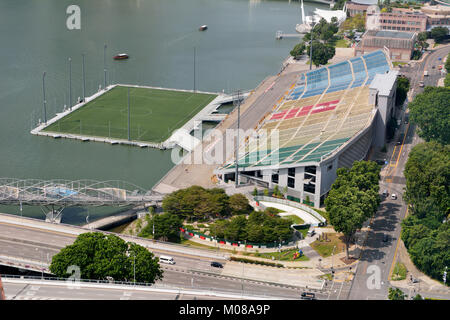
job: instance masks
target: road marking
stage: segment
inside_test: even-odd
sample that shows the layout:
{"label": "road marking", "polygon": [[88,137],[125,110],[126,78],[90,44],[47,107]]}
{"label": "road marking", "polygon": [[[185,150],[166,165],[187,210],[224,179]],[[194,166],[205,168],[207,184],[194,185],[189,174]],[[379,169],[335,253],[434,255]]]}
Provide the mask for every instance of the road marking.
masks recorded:
{"label": "road marking", "polygon": [[[393,270],[396,259],[396,257],[400,241],[400,236],[398,240],[397,238],[397,243],[396,248],[394,253],[393,262],[392,262],[390,270],[388,276],[388,281],[391,281],[391,277]],[[407,215],[409,207],[407,205],[407,207],[404,218]]]}

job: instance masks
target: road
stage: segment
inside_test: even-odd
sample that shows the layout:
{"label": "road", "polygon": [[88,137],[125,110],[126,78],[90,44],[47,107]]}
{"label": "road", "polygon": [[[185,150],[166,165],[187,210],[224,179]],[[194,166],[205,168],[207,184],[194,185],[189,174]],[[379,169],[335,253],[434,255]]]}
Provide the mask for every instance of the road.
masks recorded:
{"label": "road", "polygon": [[[133,290],[102,288],[86,288],[82,287],[74,289],[69,289],[63,286],[59,286],[29,283],[14,283],[4,282],[4,288],[7,300],[208,300],[217,299],[217,297],[191,294],[141,291]],[[230,300],[234,298],[221,297],[220,299]]]}
{"label": "road", "polygon": [[[203,289],[230,292],[246,293],[254,295],[262,295],[286,298],[298,298],[300,288],[286,285],[246,279],[221,275],[221,270],[210,266],[211,259],[180,254],[168,253],[176,260],[176,265],[169,265],[161,264],[164,271],[164,279],[156,283],[186,288]],[[52,232],[51,231],[0,223],[0,255],[33,260],[46,264],[51,261],[53,255],[57,253],[62,248],[70,244],[75,240],[75,236],[67,234]],[[151,250],[158,256],[162,254],[168,255],[166,251]],[[222,262],[226,266],[227,263],[236,263],[234,262]]]}
{"label": "road", "polygon": [[[403,122],[397,133],[406,132],[405,137],[400,146],[396,144],[396,138],[389,148],[389,152],[394,154],[389,164],[385,169],[386,173],[380,184],[380,190],[388,189],[389,195],[396,193],[398,197],[395,201],[389,197],[383,200],[379,209],[372,220],[371,227],[358,263],[356,273],[351,285],[351,289],[348,298],[352,300],[366,299],[371,300],[387,299],[388,289],[390,287],[389,276],[393,269],[400,238],[401,227],[400,223],[407,213],[407,206],[402,196],[405,185],[403,171],[410,151],[420,140],[416,134],[414,125]],[[425,57],[421,63],[415,63],[413,67],[401,67],[401,72],[410,78],[412,97],[419,93],[423,92],[423,88],[419,87],[419,81],[424,81],[425,85],[436,86],[440,76],[437,66],[444,63],[437,58],[443,59],[450,51],[450,47],[445,47],[437,50]],[[429,70],[429,76],[423,77],[423,70]],[[388,236],[387,242],[383,242],[384,233]],[[379,273],[379,281],[374,280]],[[434,296],[427,293],[425,296]],[[436,294],[435,297],[443,297]]]}

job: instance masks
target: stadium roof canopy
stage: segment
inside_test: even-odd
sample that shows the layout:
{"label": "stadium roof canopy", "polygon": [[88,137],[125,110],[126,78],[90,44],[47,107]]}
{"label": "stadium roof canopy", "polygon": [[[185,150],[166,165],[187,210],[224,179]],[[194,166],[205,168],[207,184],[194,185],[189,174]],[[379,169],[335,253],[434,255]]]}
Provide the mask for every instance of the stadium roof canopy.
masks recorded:
{"label": "stadium roof canopy", "polygon": [[[377,74],[385,74],[391,70],[391,65],[384,51],[379,50],[335,64],[300,74],[297,80],[289,89],[281,102],[275,106],[272,112],[262,120],[256,136],[251,137],[239,148],[239,169],[245,171],[286,167],[292,167],[300,165],[313,165],[324,160],[330,156],[362,130],[371,124],[375,113],[374,105],[369,104],[369,86]],[[218,170],[222,172],[232,172],[235,168],[235,158],[231,160]]]}

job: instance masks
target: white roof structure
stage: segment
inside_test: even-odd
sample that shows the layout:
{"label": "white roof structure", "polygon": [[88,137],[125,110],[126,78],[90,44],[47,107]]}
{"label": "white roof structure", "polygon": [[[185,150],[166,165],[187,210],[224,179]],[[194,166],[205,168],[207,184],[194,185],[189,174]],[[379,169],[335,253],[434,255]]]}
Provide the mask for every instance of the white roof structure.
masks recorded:
{"label": "white roof structure", "polygon": [[343,10],[327,10],[316,8],[314,12],[319,18],[323,18],[329,23],[330,23],[332,18],[335,17],[337,18],[339,24],[346,20],[346,12]]}

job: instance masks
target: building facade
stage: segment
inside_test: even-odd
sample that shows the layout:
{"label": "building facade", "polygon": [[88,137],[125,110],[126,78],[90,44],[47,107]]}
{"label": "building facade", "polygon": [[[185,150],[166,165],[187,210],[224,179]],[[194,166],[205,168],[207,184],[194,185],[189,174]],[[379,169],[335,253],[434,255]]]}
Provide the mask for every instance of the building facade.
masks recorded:
{"label": "building facade", "polygon": [[410,59],[414,49],[414,45],[417,37],[417,33],[407,32],[382,31],[373,30],[369,30],[364,33],[361,41],[355,49],[355,54],[357,56],[381,49],[385,48],[389,48],[390,59],[395,60],[405,61]]}

